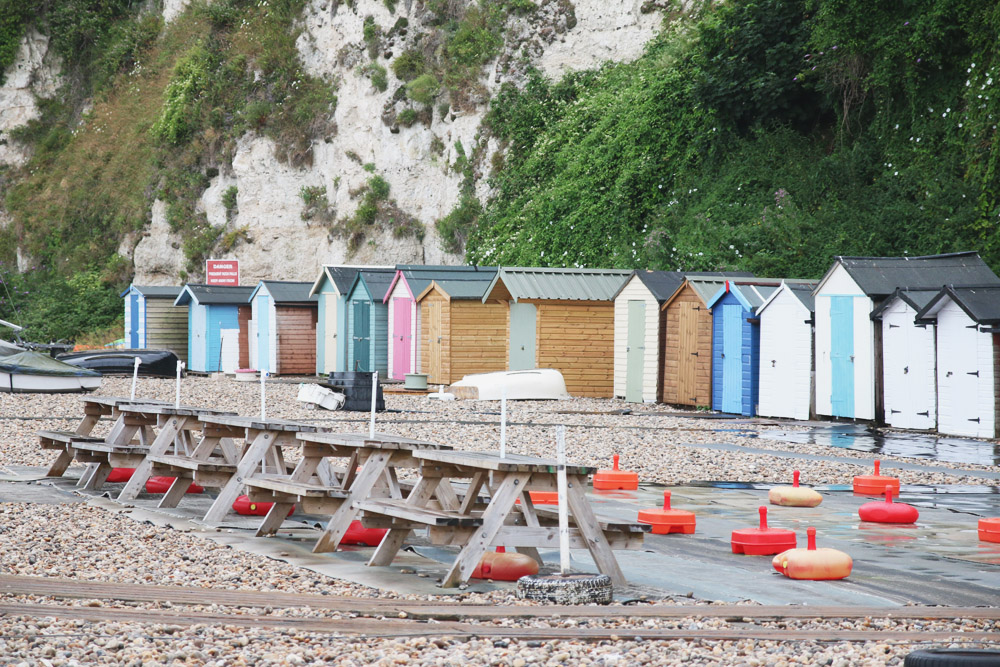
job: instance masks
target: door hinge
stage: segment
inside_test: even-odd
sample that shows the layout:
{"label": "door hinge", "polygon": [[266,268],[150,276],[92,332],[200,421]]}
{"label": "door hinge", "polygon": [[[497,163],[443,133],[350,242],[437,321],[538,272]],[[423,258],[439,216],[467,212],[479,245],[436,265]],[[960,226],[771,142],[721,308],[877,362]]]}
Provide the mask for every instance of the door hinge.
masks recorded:
{"label": "door hinge", "polygon": [[890,329],[893,328],[899,328],[899,325],[897,325],[889,324],[888,328]]}
{"label": "door hinge", "polygon": [[979,377],[979,372],[978,370],[974,372],[967,372],[968,375],[972,375],[978,377]]}
{"label": "door hinge", "polygon": [[897,414],[901,412],[902,411],[891,409],[890,412],[892,414]]}
{"label": "door hinge", "polygon": [[699,352],[694,352],[689,354],[691,354],[691,356],[699,356]]}
{"label": "door hinge", "polygon": [[929,411],[925,411],[923,412],[915,413],[919,416],[929,417]]}
{"label": "door hinge", "polygon": [[980,423],[980,418],[971,418],[967,420],[969,421],[979,423]]}

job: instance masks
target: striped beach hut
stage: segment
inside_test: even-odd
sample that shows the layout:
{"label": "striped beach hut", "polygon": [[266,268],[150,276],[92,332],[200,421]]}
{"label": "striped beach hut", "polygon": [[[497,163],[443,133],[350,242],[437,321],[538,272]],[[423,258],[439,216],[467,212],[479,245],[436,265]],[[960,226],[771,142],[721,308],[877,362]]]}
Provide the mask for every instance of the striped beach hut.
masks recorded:
{"label": "striped beach hut", "polygon": [[140,286],[133,284],[120,295],[124,300],[125,330],[125,347],[131,349],[166,349],[175,353],[180,360],[187,362],[188,344],[188,306],[175,306],[174,302],[182,290],[181,286]]}
{"label": "striped beach hut", "polygon": [[432,281],[473,279],[479,281],[492,279],[496,271],[495,267],[399,265],[384,300],[388,307],[389,333],[388,356],[389,374],[391,378],[403,380],[405,374],[417,372],[420,346],[420,311],[417,305],[417,297],[426,290]]}
{"label": "striped beach hut", "polygon": [[760,335],[758,415],[806,420],[813,415],[813,348],[813,322],[814,301],[812,293],[817,283],[784,283],[756,310],[756,317],[759,321]]}
{"label": "striped beach hut", "polygon": [[325,265],[321,269],[309,292],[309,296],[317,298],[316,361],[316,374],[326,374],[332,372],[341,372],[347,370],[347,317],[346,313],[347,293],[356,278],[358,268],[341,266]]}
{"label": "striped beach hut", "polygon": [[314,374],[316,366],[317,299],[309,294],[313,283],[300,282],[261,280],[250,296],[252,317],[250,327],[250,366],[259,370],[274,374]]}
{"label": "striped beach hut", "polygon": [[370,372],[378,371],[381,377],[386,377],[388,370],[388,307],[384,302],[395,273],[395,269],[360,269],[347,293],[347,371]]}
{"label": "striped beach hut", "polygon": [[507,357],[507,305],[496,301],[483,303],[482,297],[492,281],[495,271],[468,272],[459,279],[434,280],[417,296],[420,318],[420,337],[419,363],[420,372],[428,374],[428,381],[433,384],[450,384],[469,374],[505,370]]}
{"label": "striped beach hut", "polygon": [[609,398],[613,396],[614,352],[614,296],[633,272],[625,270],[501,267],[483,297],[483,303],[499,303],[507,306],[507,369],[555,368],[562,373],[568,390],[571,395]]}
{"label": "striped beach hut", "polygon": [[187,306],[189,310],[188,327],[188,369],[197,372],[234,372],[240,364],[241,355],[241,309],[248,314],[250,310],[249,299],[254,287],[187,284],[174,302],[178,306]]}

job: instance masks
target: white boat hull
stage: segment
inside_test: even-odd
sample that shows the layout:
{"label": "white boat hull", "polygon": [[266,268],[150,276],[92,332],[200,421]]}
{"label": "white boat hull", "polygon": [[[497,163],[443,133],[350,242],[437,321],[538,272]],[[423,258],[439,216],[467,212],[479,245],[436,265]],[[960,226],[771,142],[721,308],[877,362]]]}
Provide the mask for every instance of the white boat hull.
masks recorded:
{"label": "white boat hull", "polygon": [[557,400],[570,398],[562,374],[556,369],[532,369],[530,370],[505,371],[468,375],[451,385],[448,391],[458,397],[479,400],[500,400],[505,388],[507,400]]}
{"label": "white boat hull", "polygon": [[38,375],[0,371],[0,393],[61,393],[88,392],[97,389],[101,383],[103,377]]}

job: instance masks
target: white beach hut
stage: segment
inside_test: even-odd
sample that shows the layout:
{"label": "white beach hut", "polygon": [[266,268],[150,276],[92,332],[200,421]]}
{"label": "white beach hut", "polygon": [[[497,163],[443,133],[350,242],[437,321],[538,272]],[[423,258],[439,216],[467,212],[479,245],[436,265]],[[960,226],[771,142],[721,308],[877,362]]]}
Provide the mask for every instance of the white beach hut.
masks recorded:
{"label": "white beach hut", "polygon": [[814,301],[812,293],[816,283],[784,283],[755,311],[760,324],[759,385],[758,415],[806,420],[811,417],[813,405],[813,319]]}

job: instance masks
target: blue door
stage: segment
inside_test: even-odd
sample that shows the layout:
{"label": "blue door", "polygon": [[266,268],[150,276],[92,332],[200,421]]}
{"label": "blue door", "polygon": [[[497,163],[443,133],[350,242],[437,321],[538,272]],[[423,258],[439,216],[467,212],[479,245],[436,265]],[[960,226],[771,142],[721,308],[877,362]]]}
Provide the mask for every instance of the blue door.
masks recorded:
{"label": "blue door", "polygon": [[133,292],[129,295],[130,307],[130,328],[128,340],[126,342],[128,348],[132,349],[136,349],[140,348],[139,331],[139,295]]}
{"label": "blue door", "polygon": [[354,366],[351,370],[356,371],[371,372],[371,363],[370,304],[365,301],[353,301],[352,315],[353,321]]}
{"label": "blue door", "polygon": [[854,418],[854,361],[853,298],[849,296],[833,296],[831,300],[830,310],[831,332],[831,410],[834,417]]}
{"label": "blue door", "polygon": [[258,353],[257,362],[258,370],[269,373],[274,371],[270,366],[270,352],[269,345],[270,341],[269,302],[268,296],[263,294],[258,294],[257,299],[258,304],[257,315],[258,322],[257,323]]}
{"label": "blue door", "polygon": [[723,378],[722,411],[730,413],[742,413],[742,339],[743,307],[737,304],[724,304],[722,308],[723,328]]}

